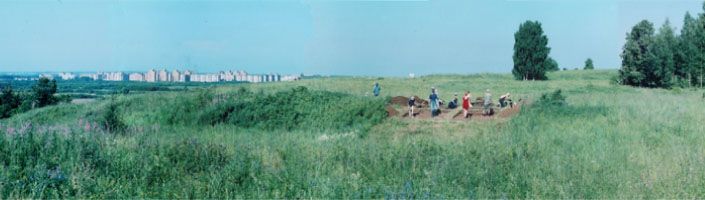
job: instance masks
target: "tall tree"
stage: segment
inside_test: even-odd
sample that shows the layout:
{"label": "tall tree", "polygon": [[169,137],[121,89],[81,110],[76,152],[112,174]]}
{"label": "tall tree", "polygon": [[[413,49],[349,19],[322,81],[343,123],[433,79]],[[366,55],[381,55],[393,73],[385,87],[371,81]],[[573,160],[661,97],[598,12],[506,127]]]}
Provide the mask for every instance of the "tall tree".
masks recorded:
{"label": "tall tree", "polygon": [[590,58],[588,58],[585,62],[584,70],[592,70],[594,69],[593,60]]}
{"label": "tall tree", "polygon": [[515,33],[514,56],[513,54],[514,67],[512,71],[513,74],[517,80],[546,80],[547,78],[545,74],[547,70],[557,67],[557,63],[551,61],[549,54],[551,49],[547,46],[548,40],[541,27],[541,23],[537,21],[527,21],[520,25],[519,30]]}
{"label": "tall tree", "polygon": [[35,101],[37,107],[42,107],[53,104],[57,103],[57,99],[54,95],[57,90],[56,80],[50,80],[46,78],[40,78],[35,85],[32,86],[33,94]]}
{"label": "tall tree", "polygon": [[19,100],[12,87],[11,83],[9,83],[4,87],[2,89],[2,95],[0,95],[0,119],[10,117],[15,111],[15,110],[19,105]]}
{"label": "tall tree", "polygon": [[694,58],[697,53],[697,50],[693,41],[694,36],[695,38],[695,29],[696,31],[695,19],[691,16],[689,12],[686,12],[684,19],[684,24],[680,34],[677,39],[676,49],[674,55],[675,64],[675,68],[674,72],[677,78],[678,76],[682,84],[692,85],[694,78],[692,75],[695,70]]}
{"label": "tall tree", "polygon": [[665,87],[667,88],[672,86],[675,79],[674,76],[675,67],[674,50],[676,43],[676,39],[673,28],[672,28],[668,19],[667,18],[663,26],[659,29],[659,33],[656,35],[654,44],[652,47],[655,55],[657,59],[657,66],[654,72],[654,79],[660,79],[658,82],[658,87]]}
{"label": "tall tree", "polygon": [[[697,71],[699,76],[699,81],[701,89],[704,85],[705,79],[705,13],[701,13],[697,21],[697,26],[695,32],[695,36],[694,40],[695,46],[697,50],[697,54],[695,58],[696,62]],[[705,12],[705,1],[703,4],[703,9]]]}
{"label": "tall tree", "polygon": [[654,76],[657,66],[657,59],[653,52],[651,45],[653,45],[654,35],[654,31],[653,24],[647,20],[643,20],[632,28],[631,32],[627,33],[627,40],[623,48],[622,56],[622,67],[619,72],[620,82],[627,85],[650,87],[657,87],[659,82]]}

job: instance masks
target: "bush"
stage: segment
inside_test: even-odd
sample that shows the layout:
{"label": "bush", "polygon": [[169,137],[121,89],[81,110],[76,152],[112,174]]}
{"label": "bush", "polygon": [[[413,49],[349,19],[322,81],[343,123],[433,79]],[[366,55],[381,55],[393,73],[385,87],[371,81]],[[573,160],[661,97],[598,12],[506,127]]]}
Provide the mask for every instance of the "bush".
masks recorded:
{"label": "bush", "polygon": [[123,121],[121,120],[119,111],[118,110],[119,105],[117,103],[115,99],[115,96],[113,96],[110,101],[106,106],[103,113],[102,118],[102,123],[101,123],[104,129],[114,132],[119,133],[123,132],[127,127]]}
{"label": "bush", "polygon": [[541,105],[547,105],[560,106],[565,105],[566,101],[565,103],[566,98],[563,94],[562,96],[562,90],[558,89],[552,93],[546,93],[542,94],[538,102]]}
{"label": "bush", "polygon": [[219,96],[209,102],[218,102],[209,104],[197,114],[198,122],[202,124],[214,125],[221,123],[226,123],[248,128],[259,128],[267,130],[281,129],[285,130],[304,129],[332,129],[336,130],[349,129],[366,129],[380,122],[386,117],[384,102],[379,99],[356,97],[346,94],[323,91],[310,91],[305,87],[299,87],[291,90],[268,95],[260,94],[255,95],[245,91],[241,91],[228,98],[218,100]]}

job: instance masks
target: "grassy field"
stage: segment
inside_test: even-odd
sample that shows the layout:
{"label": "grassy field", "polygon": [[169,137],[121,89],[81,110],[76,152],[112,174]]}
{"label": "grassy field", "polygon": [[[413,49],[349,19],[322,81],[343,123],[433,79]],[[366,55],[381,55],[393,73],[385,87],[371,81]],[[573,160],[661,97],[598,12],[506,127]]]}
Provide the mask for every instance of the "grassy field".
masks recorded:
{"label": "grassy field", "polygon": [[[184,91],[161,91],[117,96],[113,102],[108,99],[78,104],[64,104],[34,110],[0,121],[0,198],[365,198],[425,198],[703,198],[705,193],[705,102],[703,90],[683,89],[647,89],[611,85],[609,79],[618,73],[614,70],[591,71],[568,71],[549,73],[550,81],[516,81],[508,74],[436,75],[413,78],[324,78],[290,82],[231,85]],[[441,99],[450,100],[454,93],[472,92],[476,98],[490,87],[495,97],[510,91],[513,98],[537,100],[542,94],[561,89],[568,98],[565,106],[526,105],[520,114],[512,118],[465,121],[438,119],[385,118],[383,108],[386,97],[417,95],[426,99],[432,86],[438,89]],[[124,131],[107,131],[102,125],[109,104],[117,104],[119,120],[126,125]],[[375,81],[382,87],[381,97],[366,97]]]}

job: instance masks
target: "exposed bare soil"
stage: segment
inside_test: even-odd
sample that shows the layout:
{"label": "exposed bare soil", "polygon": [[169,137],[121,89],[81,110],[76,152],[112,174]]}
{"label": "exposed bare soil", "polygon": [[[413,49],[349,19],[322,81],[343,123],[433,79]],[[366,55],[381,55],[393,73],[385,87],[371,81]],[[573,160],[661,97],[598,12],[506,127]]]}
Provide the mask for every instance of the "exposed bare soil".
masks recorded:
{"label": "exposed bare soil", "polygon": [[[482,115],[484,100],[481,96],[474,101],[470,103],[473,105],[469,110],[467,119],[463,116],[464,112],[463,108],[449,109],[446,107],[441,108],[441,112],[438,116],[432,117],[429,107],[429,102],[421,98],[415,97],[415,102],[416,106],[414,112],[414,117],[417,119],[432,119],[437,118],[442,119],[465,120],[485,120],[499,118],[509,118],[519,114],[521,112],[521,108],[524,104],[528,105],[534,102],[530,100],[525,100],[519,99],[513,107],[509,107],[501,108],[497,107],[493,104],[491,104],[491,115]],[[410,117],[407,109],[409,97],[398,96],[391,98],[390,103],[400,105],[405,108],[402,110],[397,110],[390,106],[385,107],[390,117],[399,117],[406,118]]]}

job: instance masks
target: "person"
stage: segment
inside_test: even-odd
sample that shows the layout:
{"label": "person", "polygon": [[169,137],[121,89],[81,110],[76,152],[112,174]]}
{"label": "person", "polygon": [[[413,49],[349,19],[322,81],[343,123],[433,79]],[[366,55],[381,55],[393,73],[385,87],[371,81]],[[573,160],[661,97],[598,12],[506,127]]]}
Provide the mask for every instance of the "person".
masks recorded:
{"label": "person", "polygon": [[483,114],[486,115],[490,115],[491,113],[491,96],[490,89],[487,89],[485,95],[484,103],[483,108]]}
{"label": "person", "polygon": [[454,109],[458,107],[458,103],[457,92],[454,96],[454,99],[449,102],[448,104],[448,108],[450,109]]}
{"label": "person", "polygon": [[440,107],[439,102],[438,96],[436,93],[436,89],[432,87],[432,92],[429,97],[430,101],[430,105],[431,115],[432,117],[437,115],[437,111],[438,112]]}
{"label": "person", "polygon": [[378,83],[375,83],[373,88],[373,92],[374,96],[378,96],[381,88],[380,88]]}
{"label": "person", "polygon": [[415,98],[416,97],[412,96],[409,98],[408,105],[409,111],[409,115],[410,117],[415,118],[414,113]]}
{"label": "person", "polygon": [[468,116],[469,108],[473,107],[472,106],[470,103],[470,99],[472,98],[471,93],[470,94],[468,90],[468,92],[466,92],[463,98],[463,106],[462,104],[464,111],[464,117],[467,118]]}
{"label": "person", "polygon": [[499,97],[499,104],[501,108],[503,108],[507,106],[507,100],[510,96],[510,93],[508,93]]}

